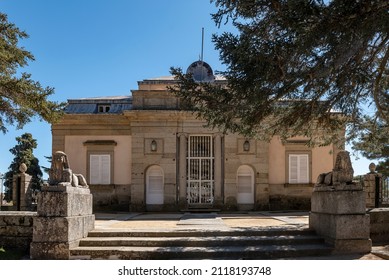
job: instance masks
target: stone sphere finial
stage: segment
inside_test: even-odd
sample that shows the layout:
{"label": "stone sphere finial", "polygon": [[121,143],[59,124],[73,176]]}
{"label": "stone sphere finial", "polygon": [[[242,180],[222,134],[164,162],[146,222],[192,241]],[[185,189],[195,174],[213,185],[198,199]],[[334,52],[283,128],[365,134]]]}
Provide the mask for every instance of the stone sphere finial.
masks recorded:
{"label": "stone sphere finial", "polygon": [[370,163],[369,166],[370,173],[376,173],[376,164],[374,163]]}
{"label": "stone sphere finial", "polygon": [[27,167],[25,163],[21,163],[19,167],[19,171],[22,173],[25,173],[27,171]]}

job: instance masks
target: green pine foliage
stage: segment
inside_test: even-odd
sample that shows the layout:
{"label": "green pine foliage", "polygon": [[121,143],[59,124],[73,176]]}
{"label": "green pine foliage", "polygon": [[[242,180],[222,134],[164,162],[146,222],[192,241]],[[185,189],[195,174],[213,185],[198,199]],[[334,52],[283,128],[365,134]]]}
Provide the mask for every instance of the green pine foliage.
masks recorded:
{"label": "green pine foliage", "polygon": [[376,168],[377,172],[378,172],[385,175],[387,177],[389,177],[389,158],[386,159],[382,161],[379,161]]}
{"label": "green pine foliage", "polygon": [[353,149],[359,152],[368,159],[378,161],[377,167],[377,171],[389,177],[389,129],[388,124],[384,122],[373,118],[365,118],[363,123],[359,128],[358,136],[353,142]]}
{"label": "green pine foliage", "polygon": [[40,167],[38,159],[34,156],[33,151],[37,146],[37,142],[30,133],[25,133],[19,137],[16,137],[17,144],[12,148],[11,147],[10,151],[14,156],[14,158],[8,169],[8,170],[5,174],[5,180],[4,184],[6,188],[6,194],[7,200],[11,200],[12,196],[12,186],[13,176],[20,173],[19,168],[22,163],[26,164],[27,168],[26,173],[32,176],[32,184],[31,186],[33,191],[40,190],[43,183],[43,179],[42,178],[43,174]]}
{"label": "green pine foliage", "polygon": [[7,15],[0,13],[0,129],[4,134],[7,130],[5,125],[15,125],[20,128],[30,121],[33,116],[38,116],[43,120],[49,122],[55,122],[60,116],[65,104],[54,102],[48,100],[49,96],[54,93],[54,89],[49,87],[43,88],[40,83],[31,79],[31,74],[25,73],[19,74],[21,68],[27,66],[29,61],[35,60],[33,55],[18,45],[20,39],[29,37],[25,32],[20,30],[12,23],[8,22]]}
{"label": "green pine foliage", "polygon": [[225,32],[213,36],[213,41],[222,61],[226,66],[226,71],[219,72],[228,80],[226,86],[209,83],[196,83],[180,69],[171,68],[171,73],[177,77],[178,85],[171,90],[181,97],[186,108],[195,111],[198,116],[208,121],[209,126],[250,136],[269,137],[276,135],[286,138],[297,135],[311,137],[314,145],[316,137],[321,143],[333,142],[342,137],[339,131],[349,124],[349,137],[355,137],[356,129],[361,125],[368,110],[374,112],[376,119],[387,124],[389,119],[389,70],[388,66],[389,54],[389,2],[385,0],[350,1],[340,0],[279,0],[275,1],[255,0],[211,0],[219,10],[212,16],[216,24],[222,29],[224,23],[229,22],[234,26],[236,32]]}

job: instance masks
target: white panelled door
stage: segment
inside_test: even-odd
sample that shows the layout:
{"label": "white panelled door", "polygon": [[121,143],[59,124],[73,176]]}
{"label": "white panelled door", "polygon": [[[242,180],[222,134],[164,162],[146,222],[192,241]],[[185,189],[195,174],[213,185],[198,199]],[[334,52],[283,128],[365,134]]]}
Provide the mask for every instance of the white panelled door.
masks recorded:
{"label": "white panelled door", "polygon": [[253,204],[254,202],[254,172],[252,168],[247,165],[243,165],[238,168],[237,175],[237,203],[240,204]]}
{"label": "white panelled door", "polygon": [[149,167],[146,173],[146,204],[152,204],[159,205],[164,203],[164,177],[162,168],[159,166],[153,166]]}

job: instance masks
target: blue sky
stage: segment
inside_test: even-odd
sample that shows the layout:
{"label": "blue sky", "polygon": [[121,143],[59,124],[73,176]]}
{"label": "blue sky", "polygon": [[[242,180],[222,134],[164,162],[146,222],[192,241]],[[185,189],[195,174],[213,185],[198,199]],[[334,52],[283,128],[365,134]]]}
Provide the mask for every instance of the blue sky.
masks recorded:
{"label": "blue sky", "polygon": [[[219,60],[219,56],[211,41],[211,34],[224,32],[228,27],[217,28],[209,15],[217,9],[207,0],[59,0],[55,1],[43,0],[0,0],[0,11],[7,14],[9,20],[28,33],[30,37],[19,43],[35,56],[35,60],[22,70],[32,74],[32,78],[45,86],[55,87],[55,93],[50,99],[58,101],[64,101],[75,98],[118,95],[129,95],[131,90],[137,88],[137,82],[146,78],[168,75],[170,66],[185,68],[192,62],[198,59],[201,51],[201,28],[205,27],[204,59],[215,70],[224,70]],[[42,166],[49,166],[44,157],[51,154],[51,136],[50,125],[37,119],[20,130],[16,130],[12,127],[8,127],[9,131],[6,135],[0,135],[0,173],[6,172],[13,158],[9,150],[16,144],[15,137],[29,131],[38,142],[38,148],[33,152]],[[363,159],[357,161],[353,158],[355,174],[367,174],[369,162]]]}

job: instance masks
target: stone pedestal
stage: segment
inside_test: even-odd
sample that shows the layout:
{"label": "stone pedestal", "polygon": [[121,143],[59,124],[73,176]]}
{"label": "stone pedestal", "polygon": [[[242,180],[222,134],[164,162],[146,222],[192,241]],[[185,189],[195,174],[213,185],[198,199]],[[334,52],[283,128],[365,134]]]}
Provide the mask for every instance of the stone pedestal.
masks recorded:
{"label": "stone pedestal", "polygon": [[334,247],[334,253],[366,253],[371,251],[372,243],[370,239],[370,222],[369,215],[366,214],[365,199],[365,194],[360,184],[353,184],[339,183],[332,186],[322,185],[316,185],[313,191],[311,201],[311,212],[309,218],[309,227],[315,230],[317,234],[323,236],[327,242]]}
{"label": "stone pedestal", "polygon": [[38,216],[34,217],[33,230],[33,239],[30,248],[30,255],[32,259],[69,259],[70,253],[70,249],[78,246],[80,239],[87,237],[88,232],[94,228],[95,217],[92,213],[92,197],[89,188],[73,187],[67,183],[60,183],[59,185],[42,187],[42,192],[38,194]]}

